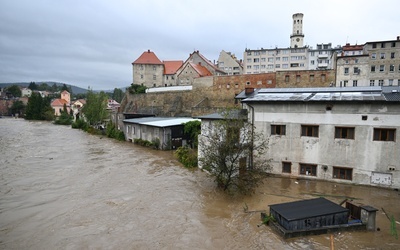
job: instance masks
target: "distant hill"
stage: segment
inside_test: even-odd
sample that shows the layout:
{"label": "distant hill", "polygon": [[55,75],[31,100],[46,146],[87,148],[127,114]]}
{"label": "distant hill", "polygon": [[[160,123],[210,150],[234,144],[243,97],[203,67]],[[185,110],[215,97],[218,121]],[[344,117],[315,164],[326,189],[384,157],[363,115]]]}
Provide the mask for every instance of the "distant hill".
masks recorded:
{"label": "distant hill", "polygon": [[[70,85],[65,83],[66,86],[71,88],[73,94],[82,94],[87,93],[88,90],[76,86]],[[0,83],[0,88],[8,87],[9,86],[16,85],[20,86],[27,87],[29,86],[30,82],[16,82],[12,83]],[[62,86],[64,83],[48,81],[45,81],[41,82],[34,82],[38,85],[45,83],[50,86],[51,86],[54,84],[56,84],[58,86]]]}

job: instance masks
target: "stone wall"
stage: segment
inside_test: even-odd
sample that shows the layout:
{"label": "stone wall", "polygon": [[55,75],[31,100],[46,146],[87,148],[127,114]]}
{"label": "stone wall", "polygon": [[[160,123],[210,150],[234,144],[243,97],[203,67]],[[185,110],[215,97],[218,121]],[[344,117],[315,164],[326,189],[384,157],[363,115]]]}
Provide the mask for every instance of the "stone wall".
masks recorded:
{"label": "stone wall", "polygon": [[335,70],[304,70],[300,71],[280,71],[276,72],[276,88],[290,88],[297,87],[295,88],[312,87],[329,87],[332,83],[334,86],[335,80]]}

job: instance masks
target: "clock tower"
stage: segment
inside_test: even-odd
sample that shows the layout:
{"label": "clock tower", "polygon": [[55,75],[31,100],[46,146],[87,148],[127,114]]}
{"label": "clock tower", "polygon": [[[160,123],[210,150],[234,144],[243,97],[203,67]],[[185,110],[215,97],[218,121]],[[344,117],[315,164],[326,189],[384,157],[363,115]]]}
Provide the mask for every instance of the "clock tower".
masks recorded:
{"label": "clock tower", "polygon": [[293,14],[293,29],[292,33],[290,37],[291,39],[291,43],[290,47],[293,48],[303,47],[303,44],[304,36],[302,28],[303,28],[303,14],[301,13],[295,13],[297,14]]}

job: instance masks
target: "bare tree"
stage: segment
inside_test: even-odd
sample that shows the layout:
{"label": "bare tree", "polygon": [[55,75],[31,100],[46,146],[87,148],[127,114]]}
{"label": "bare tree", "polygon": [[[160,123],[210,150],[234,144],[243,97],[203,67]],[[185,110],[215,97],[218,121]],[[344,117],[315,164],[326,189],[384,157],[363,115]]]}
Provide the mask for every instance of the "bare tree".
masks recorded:
{"label": "bare tree", "polygon": [[202,133],[199,139],[199,163],[200,167],[206,170],[215,177],[218,186],[224,190],[237,191],[243,193],[250,193],[264,178],[267,170],[270,168],[269,161],[259,161],[257,162],[253,159],[260,159],[259,155],[265,154],[268,149],[268,144],[269,140],[260,133],[255,133],[255,127],[247,121],[247,115],[243,114],[243,110],[228,110],[220,113],[221,119],[215,120],[207,125],[202,124]]}

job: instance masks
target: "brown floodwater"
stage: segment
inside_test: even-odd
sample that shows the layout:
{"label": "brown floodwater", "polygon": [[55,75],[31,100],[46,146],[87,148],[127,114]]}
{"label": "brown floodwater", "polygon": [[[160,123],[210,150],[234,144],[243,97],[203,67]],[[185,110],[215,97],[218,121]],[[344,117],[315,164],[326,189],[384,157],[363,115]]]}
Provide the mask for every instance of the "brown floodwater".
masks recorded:
{"label": "brown floodwater", "polygon": [[[31,122],[20,119],[0,118],[0,249],[330,249],[330,235],[309,236],[284,240],[268,227],[260,224],[260,211],[269,209],[267,205],[323,196],[339,204],[345,197],[351,197],[357,201],[377,208],[377,227],[381,230],[360,232],[343,232],[333,234],[335,249],[400,249],[400,240],[391,235],[391,225],[382,208],[399,222],[400,216],[400,196],[398,191],[380,188],[281,178],[267,178],[252,196],[230,196],[217,189],[212,179],[204,172],[197,170],[191,171],[184,168],[176,160],[171,152],[152,150],[128,143],[92,135],[64,126],[58,126],[45,122]],[[249,212],[244,212],[244,206],[248,206]]]}

